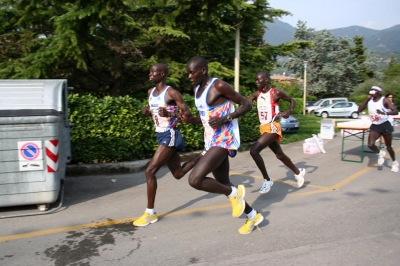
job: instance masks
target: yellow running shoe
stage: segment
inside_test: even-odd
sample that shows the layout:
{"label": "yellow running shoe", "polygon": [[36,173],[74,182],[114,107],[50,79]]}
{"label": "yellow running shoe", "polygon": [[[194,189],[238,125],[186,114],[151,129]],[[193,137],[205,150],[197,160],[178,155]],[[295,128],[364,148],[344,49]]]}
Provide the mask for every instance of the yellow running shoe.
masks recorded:
{"label": "yellow running shoe", "polygon": [[264,219],[264,217],[260,214],[262,213],[257,213],[257,214],[254,219],[249,220],[247,217],[245,224],[241,227],[239,228],[238,232],[241,234],[247,234],[251,233],[255,226],[256,226],[261,223]]}
{"label": "yellow running shoe", "polygon": [[133,224],[135,226],[145,226],[151,223],[154,223],[158,221],[158,218],[156,213],[155,213],[152,215],[145,211],[143,215],[134,221]]}
{"label": "yellow running shoe", "polygon": [[228,197],[229,201],[231,202],[232,208],[232,216],[236,218],[240,216],[244,211],[245,207],[245,199],[244,201],[245,193],[245,187],[242,185],[238,185],[237,190],[238,188],[238,193],[236,197]]}

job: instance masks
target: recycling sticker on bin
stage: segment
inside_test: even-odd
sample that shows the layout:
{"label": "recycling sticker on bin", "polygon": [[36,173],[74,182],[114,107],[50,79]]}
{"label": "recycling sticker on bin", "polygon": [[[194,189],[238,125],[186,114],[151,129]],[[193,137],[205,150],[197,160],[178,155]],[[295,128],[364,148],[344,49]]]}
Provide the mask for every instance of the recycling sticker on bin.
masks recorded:
{"label": "recycling sticker on bin", "polygon": [[40,141],[18,141],[18,149],[19,167],[20,171],[28,171],[43,170],[43,159],[42,142]]}

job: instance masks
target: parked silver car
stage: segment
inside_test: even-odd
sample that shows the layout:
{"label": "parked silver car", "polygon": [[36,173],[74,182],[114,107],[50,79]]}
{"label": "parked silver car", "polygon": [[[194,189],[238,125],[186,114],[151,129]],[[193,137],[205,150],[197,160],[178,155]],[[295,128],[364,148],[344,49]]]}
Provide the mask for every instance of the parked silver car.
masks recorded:
{"label": "parked silver car", "polygon": [[317,116],[320,116],[324,118],[331,117],[350,117],[355,119],[359,117],[358,108],[359,106],[354,102],[338,102],[333,104],[326,107],[319,108],[314,110],[314,114]]}
{"label": "parked silver car", "polygon": [[298,131],[299,129],[300,124],[299,121],[293,116],[291,115],[287,118],[280,117],[280,123],[282,130],[283,133],[288,132],[294,133]]}
{"label": "parked silver car", "polygon": [[314,105],[316,102],[317,101],[306,101],[306,107]]}

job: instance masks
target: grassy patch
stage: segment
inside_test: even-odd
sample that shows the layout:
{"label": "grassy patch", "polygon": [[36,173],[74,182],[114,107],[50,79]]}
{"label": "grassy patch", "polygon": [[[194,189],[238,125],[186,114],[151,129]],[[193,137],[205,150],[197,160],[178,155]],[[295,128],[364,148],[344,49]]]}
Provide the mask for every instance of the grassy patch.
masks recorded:
{"label": "grassy patch", "polygon": [[[283,138],[280,143],[282,144],[286,144],[298,141],[301,141],[308,138],[312,137],[312,134],[316,134],[320,133],[320,129],[321,125],[320,122],[322,119],[321,117],[317,117],[313,115],[304,115],[296,114],[295,116],[300,123],[299,131],[296,133],[285,133],[283,134]],[[240,147],[239,151],[245,151],[250,150],[251,147],[254,142],[250,142],[252,143],[242,143]]]}
{"label": "grassy patch", "polygon": [[317,117],[313,115],[301,115],[297,114],[295,116],[300,123],[299,131],[296,133],[285,133],[283,134],[283,138],[280,143],[285,144],[303,140],[312,137],[312,134],[316,134],[320,133],[320,129],[321,125],[320,122],[322,119],[321,117]]}

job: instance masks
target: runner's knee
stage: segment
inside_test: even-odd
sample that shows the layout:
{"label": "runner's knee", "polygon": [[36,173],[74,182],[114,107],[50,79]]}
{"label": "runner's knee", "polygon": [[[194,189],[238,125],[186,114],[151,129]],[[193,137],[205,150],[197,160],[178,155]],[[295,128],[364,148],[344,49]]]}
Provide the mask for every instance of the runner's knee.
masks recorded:
{"label": "runner's knee", "polygon": [[283,161],[288,158],[284,153],[277,153],[276,156],[276,158],[282,161]]}
{"label": "runner's knee", "polygon": [[159,168],[155,165],[151,164],[149,164],[145,171],[146,179],[155,177],[156,174]]}
{"label": "runner's knee", "polygon": [[182,172],[184,171],[179,170],[173,173],[174,178],[178,180],[182,178],[182,177],[186,174]]}
{"label": "runner's knee", "polygon": [[373,149],[375,145],[374,141],[373,143],[368,143],[368,148]]}
{"label": "runner's knee", "polygon": [[258,154],[259,156],[260,150],[258,147],[253,146],[250,151],[250,155],[253,157],[257,156]]}
{"label": "runner's knee", "polygon": [[200,190],[201,184],[202,182],[202,178],[196,176],[191,174],[189,177],[189,185],[194,188]]}

